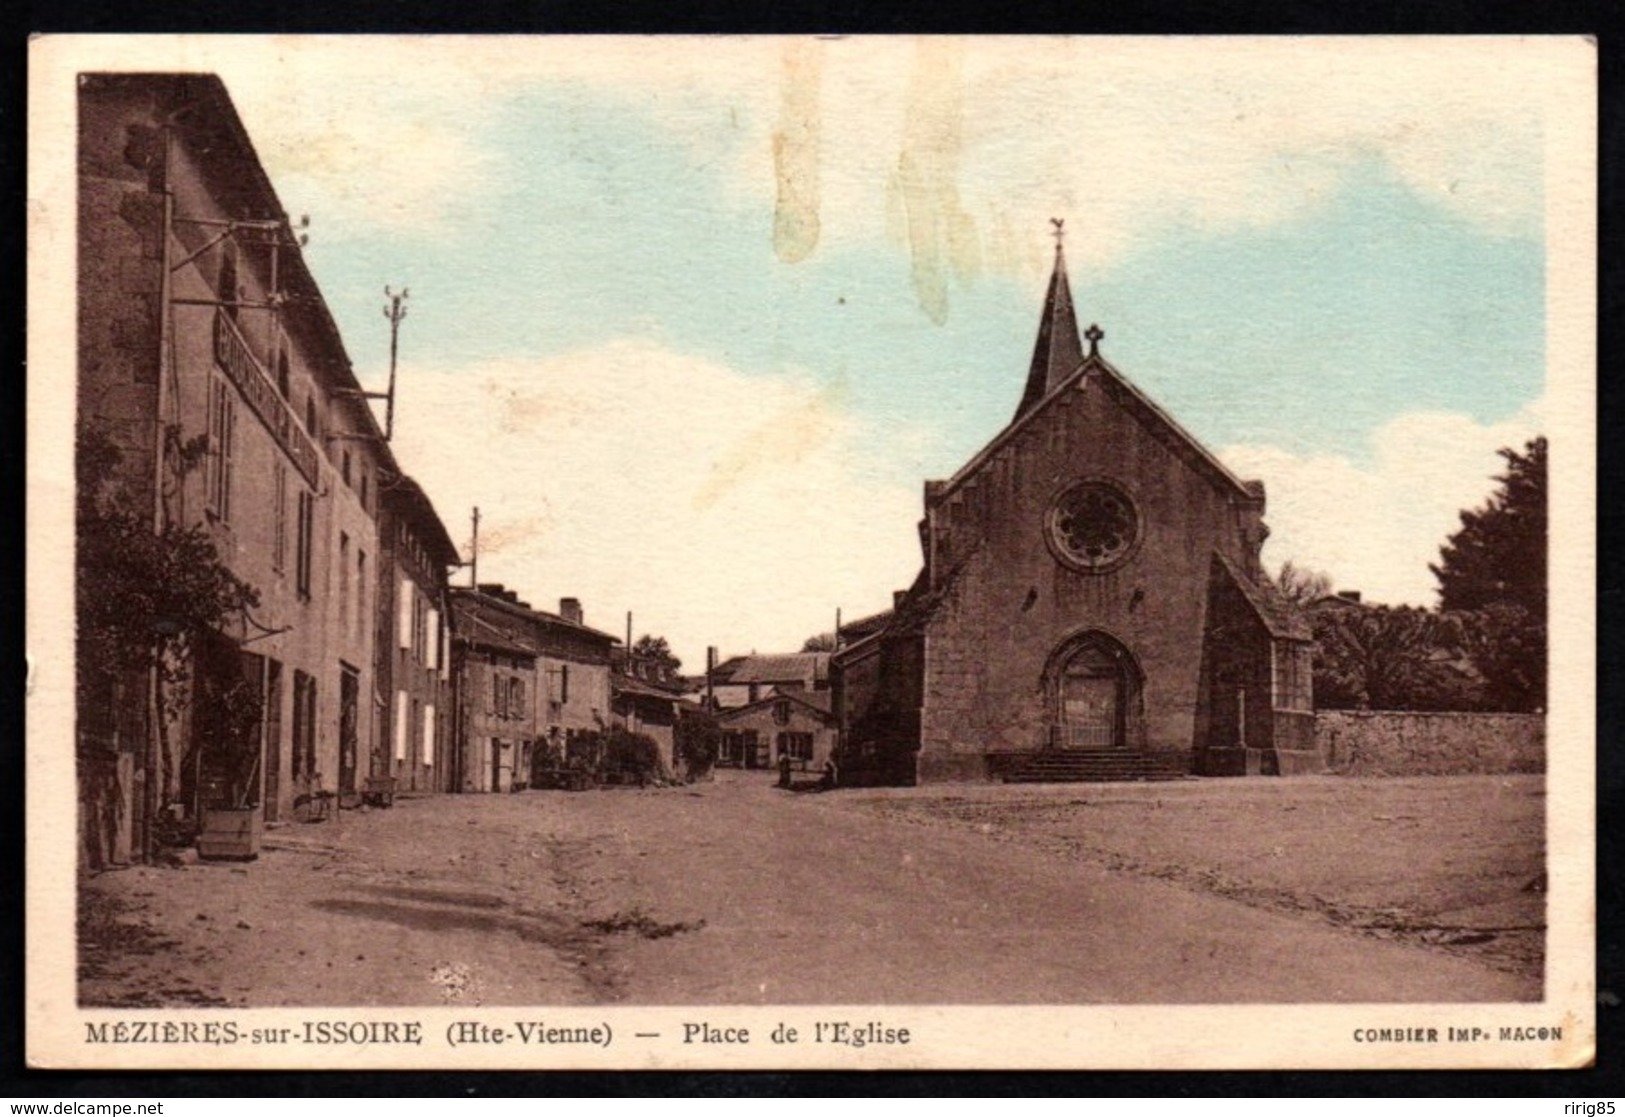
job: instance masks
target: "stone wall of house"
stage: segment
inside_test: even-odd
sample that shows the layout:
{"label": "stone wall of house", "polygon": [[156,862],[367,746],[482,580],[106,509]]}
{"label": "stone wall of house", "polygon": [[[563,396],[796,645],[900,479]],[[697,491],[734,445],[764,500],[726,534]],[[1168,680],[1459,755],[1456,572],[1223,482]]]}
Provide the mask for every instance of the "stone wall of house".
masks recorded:
{"label": "stone wall of house", "polygon": [[1358,776],[1403,776],[1414,775],[1536,773],[1545,771],[1545,720],[1542,715],[1503,713],[1460,713],[1389,711],[1321,711],[1316,714],[1315,741],[1329,771]]}

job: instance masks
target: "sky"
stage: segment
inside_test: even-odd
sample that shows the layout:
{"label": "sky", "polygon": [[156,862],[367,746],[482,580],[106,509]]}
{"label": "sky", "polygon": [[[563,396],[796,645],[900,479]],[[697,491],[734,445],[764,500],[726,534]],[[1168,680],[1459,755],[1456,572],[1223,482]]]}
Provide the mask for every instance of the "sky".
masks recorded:
{"label": "sky", "polygon": [[481,508],[479,571],[543,608],[579,596],[590,625],[664,635],[692,670],[713,644],[724,654],[797,650],[804,638],[883,607],[918,571],[922,482],[949,475],[1008,422],[1022,391],[1053,251],[1049,218],[1065,218],[1068,268],[1081,326],[1100,323],[1103,354],[1237,472],[1268,485],[1266,566],[1290,559],[1378,602],[1434,604],[1437,548],[1493,487],[1498,450],[1546,430],[1549,147],[1574,55],[1519,40],[839,39],[306,39],[184,40],[151,65],[219,72],[289,214],[311,216],[306,255],[365,385],[382,387],[389,362],[383,286],[407,287],[394,448],[466,551],[471,506]]}

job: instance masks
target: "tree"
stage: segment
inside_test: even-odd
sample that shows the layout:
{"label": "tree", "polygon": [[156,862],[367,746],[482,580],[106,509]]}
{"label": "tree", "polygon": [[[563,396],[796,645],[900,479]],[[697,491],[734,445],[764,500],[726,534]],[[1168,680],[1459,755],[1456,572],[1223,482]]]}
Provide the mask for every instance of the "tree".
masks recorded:
{"label": "tree", "polygon": [[1282,564],[1276,579],[1276,586],[1288,600],[1300,606],[1307,606],[1331,593],[1332,581],[1329,575],[1297,566],[1289,559]]}
{"label": "tree", "polygon": [[802,652],[833,652],[836,648],[836,637],[834,633],[822,633],[805,639],[802,648]]}
{"label": "tree", "polygon": [[1474,709],[1479,703],[1480,686],[1468,664],[1463,630],[1456,618],[1416,607],[1361,607],[1317,610],[1313,619],[1315,633],[1314,686],[1316,706],[1329,709],[1433,710]]}
{"label": "tree", "polygon": [[1495,478],[1499,486],[1482,508],[1461,512],[1462,526],[1441,549],[1441,562],[1429,565],[1440,584],[1440,608],[1446,611],[1475,610],[1502,603],[1520,606],[1533,617],[1545,619],[1547,600],[1547,439],[1539,436],[1526,444],[1523,454],[1506,447],[1498,452],[1507,464],[1506,472]]}
{"label": "tree", "polygon": [[1539,436],[1527,443],[1522,454],[1507,447],[1499,451],[1508,468],[1496,478],[1499,487],[1482,508],[1461,512],[1462,526],[1441,549],[1441,562],[1429,566],[1439,582],[1441,610],[1461,614],[1471,657],[1484,678],[1485,703],[1495,709],[1531,712],[1544,708],[1547,670],[1547,439]]}
{"label": "tree", "polygon": [[[104,747],[100,731],[108,725],[113,704],[127,704],[132,681],[152,677],[157,695],[146,726],[158,763],[158,796],[172,795],[184,759],[172,754],[168,728],[192,702],[195,653],[232,619],[259,605],[258,592],[226,567],[204,527],[167,524],[155,530],[150,514],[129,502],[113,483],[122,455],[101,431],[87,427],[81,431],[76,444],[76,540],[75,582],[77,747],[82,762],[93,761]],[[197,466],[207,449],[205,438],[174,447],[182,475]]]}
{"label": "tree", "polygon": [[674,730],[676,751],[684,766],[683,778],[690,782],[706,778],[713,769],[719,753],[721,730],[716,718],[711,712],[684,704]]}
{"label": "tree", "polygon": [[632,653],[635,658],[663,665],[669,673],[674,674],[681,670],[681,661],[671,650],[667,640],[663,637],[644,634],[633,644]]}

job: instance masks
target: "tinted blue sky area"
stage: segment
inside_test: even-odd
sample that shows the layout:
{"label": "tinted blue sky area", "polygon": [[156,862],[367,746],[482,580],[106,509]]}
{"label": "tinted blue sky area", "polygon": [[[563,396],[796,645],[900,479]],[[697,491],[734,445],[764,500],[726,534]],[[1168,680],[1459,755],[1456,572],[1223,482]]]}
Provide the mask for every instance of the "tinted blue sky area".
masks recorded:
{"label": "tinted blue sky area", "polygon": [[[1575,103],[1564,60],[1580,49],[1508,42],[1219,43],[1049,40],[708,40],[703,58],[690,40],[512,42],[324,44],[303,55],[230,54],[237,44],[207,44],[290,212],[313,214],[308,257],[367,385],[382,387],[389,356],[382,286],[410,286],[395,448],[465,547],[469,507],[481,507],[481,571],[542,601],[580,595],[597,618],[634,612],[694,660],[710,642],[731,650],[794,648],[843,606],[850,615],[881,609],[917,571],[921,481],[950,475],[1010,420],[1023,388],[1052,257],[1049,218],[1065,218],[1068,268],[1080,325],[1101,324],[1104,354],[1235,470],[1269,488],[1267,566],[1292,559],[1380,602],[1432,603],[1438,546],[1491,491],[1501,448],[1543,429],[1547,382],[1545,199],[1553,106]],[[818,238],[803,255],[776,241],[776,207],[789,199],[817,216]]]}
{"label": "tinted blue sky area", "polygon": [[[382,367],[385,331],[374,307],[381,276],[412,286],[411,320],[403,337],[412,359],[436,365],[544,357],[632,336],[762,376],[796,370],[840,389],[848,407],[881,425],[903,421],[933,429],[920,460],[895,464],[935,475],[951,470],[1007,420],[1020,391],[1042,297],[1042,279],[984,274],[950,284],[948,319],[937,326],[914,300],[906,252],[885,243],[825,243],[800,263],[783,263],[772,253],[772,209],[728,187],[727,128],[705,163],[676,135],[599,92],[568,87],[532,93],[469,127],[499,159],[449,223],[419,235],[397,230],[386,236],[318,227],[312,258],[363,370]],[[1364,459],[1368,430],[1407,410],[1448,410],[1493,423],[1538,397],[1542,383],[1543,245],[1523,235],[1495,235],[1419,197],[1377,156],[1355,162],[1321,206],[1274,225],[1217,230],[1192,223],[1166,226],[1124,258],[1098,268],[1073,260],[1070,271],[1080,319],[1102,323],[1107,356],[1209,444],[1257,443]],[[1090,214],[1068,213],[1075,238],[1089,237]]]}

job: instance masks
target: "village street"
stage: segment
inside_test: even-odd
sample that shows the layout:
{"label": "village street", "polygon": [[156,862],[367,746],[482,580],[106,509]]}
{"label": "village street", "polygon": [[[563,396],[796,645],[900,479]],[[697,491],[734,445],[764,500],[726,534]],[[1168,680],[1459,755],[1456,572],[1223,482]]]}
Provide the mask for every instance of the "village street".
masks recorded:
{"label": "village street", "polygon": [[[1543,799],[1540,777],[1472,777],[1426,780],[1191,781],[1175,784],[899,789],[802,795],[778,790],[760,773],[721,773],[715,782],[655,789],[428,797],[271,832],[258,862],[139,867],[88,878],[80,946],[86,1005],[187,1005],[1004,1002],[1017,1003],[1513,1000],[1540,996],[1540,839]],[[1370,857],[1325,858],[1312,834],[1340,844],[1351,829],[1365,832]],[[1386,841],[1417,851],[1402,879],[1377,880]]]}

